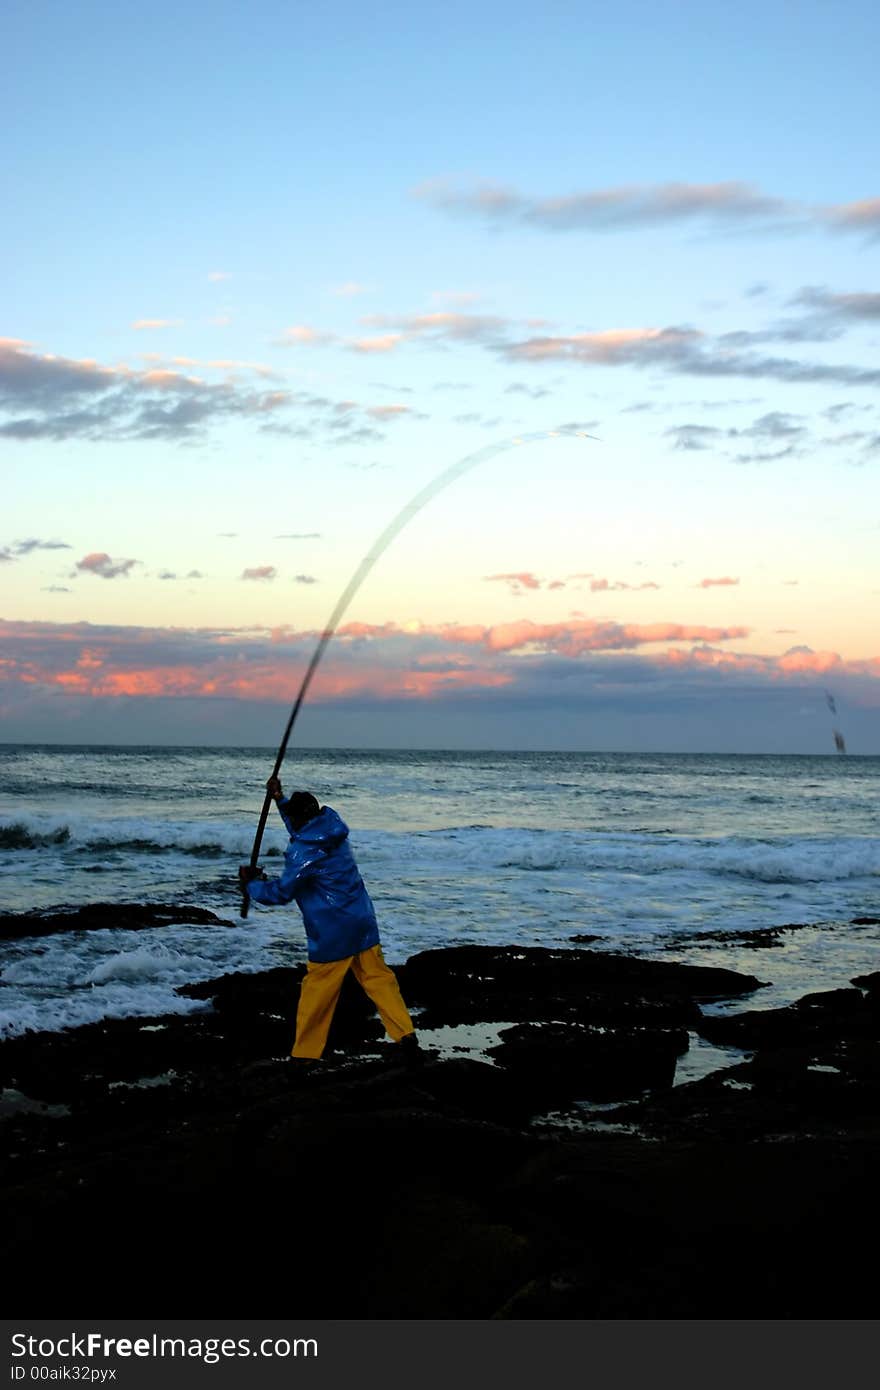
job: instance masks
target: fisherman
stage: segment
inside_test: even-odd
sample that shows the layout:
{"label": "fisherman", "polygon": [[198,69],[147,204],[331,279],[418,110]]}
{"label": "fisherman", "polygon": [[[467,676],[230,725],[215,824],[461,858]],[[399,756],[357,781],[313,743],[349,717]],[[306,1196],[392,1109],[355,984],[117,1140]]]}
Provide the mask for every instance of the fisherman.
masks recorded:
{"label": "fisherman", "polygon": [[376,1006],[388,1035],[401,1045],[408,1062],[420,1059],[420,1046],[396,978],[383,959],[375,912],[348,842],[349,829],[332,807],[320,807],[312,793],[297,791],[285,798],[280,781],[275,775],[265,784],[290,835],[283,874],[270,880],[249,865],[239,867],[239,881],[252,901],[266,905],[286,904],[295,899],[302,913],[308,942],[307,974],[303,979],[297,1013],[295,1042],[291,1055],[297,1062],[314,1063],[322,1056],[343,981],[349,969]]}

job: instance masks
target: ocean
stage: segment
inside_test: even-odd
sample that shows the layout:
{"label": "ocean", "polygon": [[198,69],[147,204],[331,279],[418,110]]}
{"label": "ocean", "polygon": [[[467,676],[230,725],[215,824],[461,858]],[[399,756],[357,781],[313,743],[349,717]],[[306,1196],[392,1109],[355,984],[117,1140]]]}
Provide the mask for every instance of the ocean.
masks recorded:
{"label": "ocean", "polygon": [[[386,956],[393,965],[424,949],[470,943],[569,947],[577,933],[596,937],[589,948],[749,971],[770,986],[728,1007],[774,1007],[880,968],[880,924],[853,920],[880,916],[880,757],[745,756],[413,751],[291,750],[282,773],[285,789],[306,788],[342,815],[378,915]],[[237,866],[247,861],[274,751],[270,749],[0,746],[0,908],[5,914],[97,903],[194,904],[223,917],[231,926],[174,925],[133,932],[111,926],[5,941],[0,974],[0,1035],[64,1028],[111,1017],[183,1013],[207,1006],[174,993],[177,986],[234,971],[256,971],[306,958],[301,920],[296,908],[253,909],[245,922],[238,916]],[[273,809],[263,846],[263,866],[278,870],[287,838]],[[716,934],[795,926],[770,950]]]}

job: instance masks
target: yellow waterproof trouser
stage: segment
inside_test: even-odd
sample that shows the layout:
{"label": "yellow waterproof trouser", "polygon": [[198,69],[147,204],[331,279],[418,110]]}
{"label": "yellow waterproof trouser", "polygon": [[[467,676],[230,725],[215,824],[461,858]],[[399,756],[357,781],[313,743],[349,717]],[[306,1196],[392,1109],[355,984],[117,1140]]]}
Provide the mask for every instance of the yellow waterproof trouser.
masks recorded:
{"label": "yellow waterproof trouser", "polygon": [[376,1006],[385,1029],[395,1042],[415,1029],[405,1005],[394,973],[384,962],[381,946],[376,945],[354,956],[327,963],[308,962],[306,975],[303,980],[297,1013],[295,1041],[291,1056],[316,1059],[322,1056],[331,1022],[346,973],[351,968],[358,982]]}

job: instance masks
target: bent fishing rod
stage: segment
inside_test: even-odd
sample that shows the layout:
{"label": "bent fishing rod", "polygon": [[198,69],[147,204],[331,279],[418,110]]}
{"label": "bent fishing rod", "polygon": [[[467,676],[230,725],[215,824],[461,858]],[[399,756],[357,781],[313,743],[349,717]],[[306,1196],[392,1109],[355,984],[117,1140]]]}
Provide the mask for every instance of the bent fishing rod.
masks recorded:
{"label": "bent fishing rod", "polygon": [[[467,456],[444,470],[415,494],[379,535],[354,572],[331,613],[306,670],[284,731],[270,779],[278,778],[292,731],[312,681],[326,649],[350,604],[373,567],[404,528],[429,502],[451,483],[479,464],[511,448],[547,439],[560,437],[598,439],[584,431],[569,427],[562,427],[556,430],[540,431],[521,435],[485,447]],[[249,863],[251,874],[256,872],[262,840],[273,795],[267,790],[260,814]],[[241,918],[247,918],[250,902],[247,887],[242,885]]]}

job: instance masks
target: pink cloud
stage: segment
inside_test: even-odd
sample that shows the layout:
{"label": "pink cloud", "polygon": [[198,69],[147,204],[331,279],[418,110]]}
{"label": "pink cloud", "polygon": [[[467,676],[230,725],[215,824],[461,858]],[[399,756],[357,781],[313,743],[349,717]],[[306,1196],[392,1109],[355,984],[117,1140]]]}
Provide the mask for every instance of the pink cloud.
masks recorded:
{"label": "pink cloud", "polygon": [[654,660],[660,665],[684,668],[703,667],[741,673],[766,676],[775,679],[782,677],[802,675],[815,676],[824,675],[831,671],[841,674],[880,678],[880,658],[857,659],[844,661],[839,654],[830,652],[816,652],[808,647],[794,647],[780,655],[769,655],[723,652],[711,647],[702,647],[687,651],[672,649],[656,656]]}
{"label": "pink cloud", "polygon": [[280,344],[321,345],[334,341],[334,335],[305,324],[298,324],[284,329]]}
{"label": "pink cloud", "polygon": [[714,587],[735,586],[739,585],[740,581],[738,577],[733,577],[725,576],[716,578],[706,578],[702,579],[697,587],[704,589]]}
{"label": "pink cloud", "polygon": [[389,404],[377,406],[367,408],[366,414],[376,419],[391,419],[405,414],[412,413],[412,408],[401,404]]}
{"label": "pink cloud", "polygon": [[[623,581],[610,581],[606,578],[592,578],[590,584],[590,592],[597,592],[640,591],[661,588],[655,582],[647,581],[637,585],[633,585]],[[590,576],[582,576],[585,578]]]}
{"label": "pink cloud", "polygon": [[525,360],[566,359],[602,365],[618,365],[630,363],[649,363],[653,358],[659,362],[668,359],[670,354],[694,345],[703,336],[696,330],[673,328],[628,328],[553,337],[537,337],[505,346],[502,351],[508,358]]}
{"label": "pink cloud", "polygon": [[275,567],[270,565],[265,565],[251,568],[246,568],[239,577],[243,580],[262,581],[270,581],[275,579],[277,575],[277,571]]}
{"label": "pink cloud", "polygon": [[350,350],[366,354],[374,353],[379,354],[391,352],[404,340],[404,335],[399,333],[391,333],[383,335],[356,339],[349,343]]}
{"label": "pink cloud", "polygon": [[507,321],[495,315],[480,315],[444,310],[438,310],[433,312],[393,317],[382,315],[372,315],[362,320],[367,325],[390,329],[407,337],[426,336],[448,338],[460,341],[482,340],[495,335],[506,326]]}
{"label": "pink cloud", "polygon": [[114,561],[109,554],[102,552],[95,552],[86,555],[82,560],[76,562],[76,569],[85,573],[90,573],[105,579],[113,579],[119,577],[127,577],[131,570],[138,562],[133,559],[123,559]]}
{"label": "pink cloud", "polygon": [[[708,678],[715,689],[717,680],[747,678],[749,682],[811,684],[833,672],[835,682],[852,679],[860,682],[849,695],[867,706],[880,704],[880,657],[845,661],[837,654],[798,646],[776,656],[720,650],[717,644],[744,635],[746,629],[715,629],[671,623],[628,625],[573,620],[543,625],[526,621],[492,626],[451,624],[402,630],[394,624],[351,623],[339,631],[315,680],[314,695],[319,700],[376,699],[434,699],[457,693],[506,690],[547,701],[560,691],[555,675],[566,670],[589,690],[618,678],[638,688],[648,681]],[[5,697],[29,699],[36,689],[92,698],[193,696],[289,702],[319,636],[316,630],[146,628],[0,621],[0,677]],[[656,650],[669,640],[701,645]],[[547,655],[553,656],[553,681],[547,678]],[[638,647],[655,647],[653,651],[633,653]]]}
{"label": "pink cloud", "polygon": [[646,625],[613,623],[587,619],[544,624],[524,619],[484,628],[460,628],[453,626],[438,629],[438,635],[452,641],[465,642],[472,641],[494,652],[514,652],[528,649],[574,656],[593,651],[607,651],[636,648],[643,645],[679,640],[710,642],[738,639],[748,636],[749,629],[744,627],[716,628],[668,623]]}
{"label": "pink cloud", "polygon": [[530,572],[518,572],[514,573],[503,573],[485,576],[485,582],[505,582],[513,589],[517,591],[523,589],[536,590],[540,588],[542,581]]}
{"label": "pink cloud", "polygon": [[143,318],[132,322],[131,327],[138,331],[154,329],[162,329],[175,326],[180,326],[183,321],[179,319]]}

